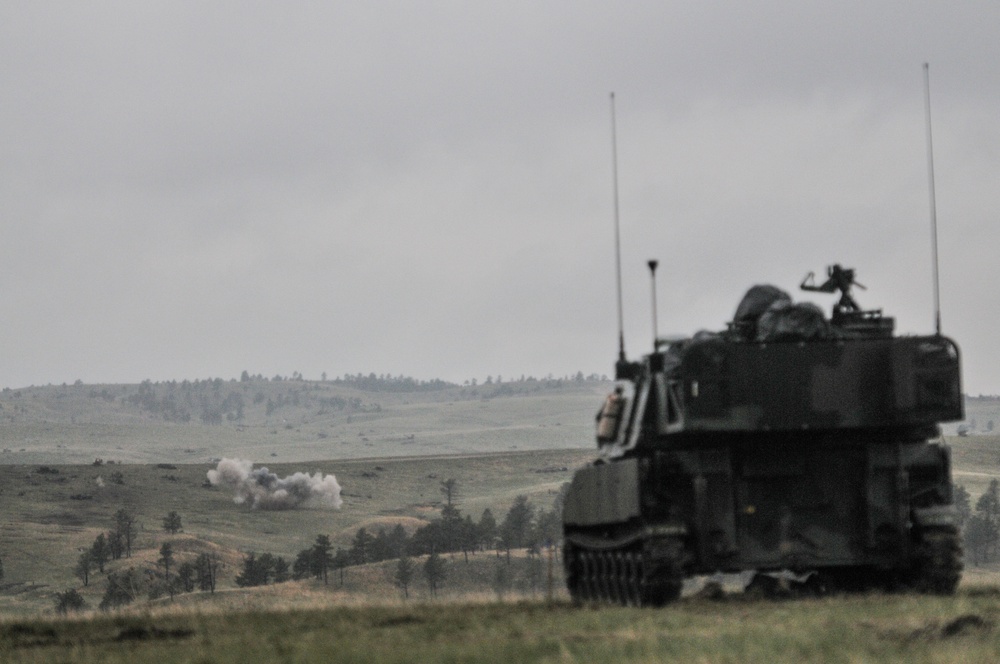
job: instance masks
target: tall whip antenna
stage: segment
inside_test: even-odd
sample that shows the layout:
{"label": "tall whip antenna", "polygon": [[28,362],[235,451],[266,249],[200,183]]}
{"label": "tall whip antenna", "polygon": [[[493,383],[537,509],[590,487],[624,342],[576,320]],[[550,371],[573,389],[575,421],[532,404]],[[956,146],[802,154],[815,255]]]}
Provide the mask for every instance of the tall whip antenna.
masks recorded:
{"label": "tall whip antenna", "polygon": [[936,335],[941,335],[941,323],[939,277],[938,260],[938,240],[936,210],[935,187],[931,122],[931,111],[929,75],[929,64],[925,62],[923,66],[924,72],[927,146],[930,212],[931,218],[932,248],[935,324]]}
{"label": "tall whip antenna", "polygon": [[619,362],[624,363],[626,360],[624,343],[623,320],[621,261],[619,214],[618,175],[615,106],[615,99],[614,92],[610,93],[613,164],[614,215],[615,235],[616,273],[617,297],[617,308],[619,339]]}

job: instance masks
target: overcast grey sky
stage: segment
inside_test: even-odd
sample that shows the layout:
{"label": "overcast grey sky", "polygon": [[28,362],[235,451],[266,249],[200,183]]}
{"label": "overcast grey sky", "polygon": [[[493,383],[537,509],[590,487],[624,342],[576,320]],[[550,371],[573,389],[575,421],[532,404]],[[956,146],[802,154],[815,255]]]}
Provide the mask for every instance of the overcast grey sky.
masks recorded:
{"label": "overcast grey sky", "polygon": [[963,348],[966,392],[1000,394],[996,255],[1000,252],[1000,2],[975,2],[270,2],[11,2],[0,3],[0,266],[0,386],[237,377],[244,368],[254,374],[393,373],[425,379],[611,372],[617,348],[609,91],[616,91],[626,346],[633,357],[649,349],[651,332],[647,258],[660,258],[659,303],[661,334],[722,328],[750,284],[771,282],[828,310],[835,298],[796,291],[804,274],[837,262],[857,269],[860,303],[896,316],[899,332],[931,333],[934,327],[922,64],[930,63],[940,248],[943,330]]}

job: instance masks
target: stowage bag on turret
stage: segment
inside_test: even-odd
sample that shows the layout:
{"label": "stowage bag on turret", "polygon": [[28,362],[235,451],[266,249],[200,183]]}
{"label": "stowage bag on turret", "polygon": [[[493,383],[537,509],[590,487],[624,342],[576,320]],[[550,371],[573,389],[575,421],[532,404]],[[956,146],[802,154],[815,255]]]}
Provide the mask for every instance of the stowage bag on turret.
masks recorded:
{"label": "stowage bag on turret", "polygon": [[786,292],[772,285],[755,285],[749,289],[742,299],[738,306],[733,321],[739,325],[747,324],[755,325],[760,317],[772,306],[779,303],[791,304],[791,298]]}
{"label": "stowage bag on turret", "polygon": [[743,339],[761,342],[828,339],[834,336],[828,321],[819,307],[811,303],[793,303],[791,297],[784,291],[772,285],[755,285],[747,291],[738,306],[734,318],[734,326],[739,332]]}
{"label": "stowage bag on turret", "polygon": [[831,338],[831,329],[821,309],[816,305],[808,302],[795,304],[778,301],[773,304],[762,314],[757,322],[756,341],[815,340]]}

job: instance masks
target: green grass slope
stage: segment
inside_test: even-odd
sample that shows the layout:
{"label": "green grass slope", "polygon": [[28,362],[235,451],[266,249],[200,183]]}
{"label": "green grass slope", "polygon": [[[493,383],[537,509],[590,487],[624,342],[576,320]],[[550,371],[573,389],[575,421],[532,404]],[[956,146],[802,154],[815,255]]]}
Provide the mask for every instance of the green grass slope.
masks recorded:
{"label": "green grass slope", "polygon": [[0,464],[84,464],[99,459],[128,463],[190,463],[237,456],[257,461],[295,462],[327,459],[452,454],[571,448],[590,449],[593,445],[593,417],[611,383],[599,380],[530,380],[461,387],[407,388],[388,381],[377,381],[364,390],[352,384],[316,381],[255,379],[246,381],[212,381],[126,385],[78,385],[35,387],[0,391]]}
{"label": "green grass slope", "polygon": [[[112,528],[114,512],[124,507],[134,513],[140,530],[134,560],[116,561],[110,570],[134,565],[154,568],[160,544],[173,541],[178,563],[195,558],[201,552],[218,552],[227,564],[222,585],[231,588],[244,552],[271,553],[292,560],[297,552],[311,545],[319,533],[330,536],[334,546],[348,548],[357,529],[364,526],[371,532],[401,524],[410,531],[439,515],[442,504],[441,481],[454,478],[458,484],[457,505],[477,522],[486,507],[500,519],[518,495],[526,494],[535,506],[549,509],[563,483],[570,480],[573,470],[594,456],[591,451],[565,450],[481,455],[395,458],[273,464],[268,467],[282,477],[297,472],[334,474],[341,486],[344,503],[340,509],[255,510],[235,503],[228,488],[206,486],[206,473],[213,465],[201,465],[0,466],[0,558],[4,562],[5,577],[0,583],[0,613],[28,613],[51,609],[56,592],[78,587],[96,607],[105,584],[100,574],[86,590],[72,572],[80,553],[99,534]],[[171,537],[162,530],[163,517],[176,510],[182,517],[183,533]]]}
{"label": "green grass slope", "polygon": [[[365,389],[342,383],[256,379],[133,386],[56,386],[0,391],[0,557],[5,565],[0,587],[0,661],[224,661],[499,661],[995,661],[998,650],[997,568],[967,570],[958,597],[878,596],[760,603],[732,595],[718,603],[690,596],[663,611],[569,607],[557,558],[551,562],[553,604],[546,604],[550,560],[517,550],[509,560],[490,552],[446,557],[447,576],[437,598],[431,595],[416,558],[417,571],[407,602],[393,581],[395,561],[350,568],[327,585],[314,580],[238,589],[234,582],[245,552],[270,553],[290,560],[320,534],[330,535],[334,546],[348,548],[357,528],[416,528],[441,514],[443,480],[457,480],[459,509],[476,520],[489,507],[499,519],[519,494],[546,510],[575,469],[594,457],[593,415],[610,385],[605,381],[522,381],[492,385]],[[72,574],[76,559],[123,507],[135,513],[140,530],[133,557],[112,563],[108,569],[155,569],[160,544],[171,541],[178,564],[210,551],[224,562],[218,591],[139,601],[121,614],[54,618],[55,593],[77,588],[92,609],[101,601],[106,577],[95,573],[87,588]],[[335,474],[342,488],[342,509],[253,510],[235,503],[228,489],[206,486],[206,473],[220,457],[243,457],[284,476],[296,472]],[[974,401],[975,435],[950,437],[956,481],[977,498],[1000,473],[1000,436],[986,430],[997,400]],[[162,530],[162,518],[172,510],[182,515],[183,532],[170,536]]]}

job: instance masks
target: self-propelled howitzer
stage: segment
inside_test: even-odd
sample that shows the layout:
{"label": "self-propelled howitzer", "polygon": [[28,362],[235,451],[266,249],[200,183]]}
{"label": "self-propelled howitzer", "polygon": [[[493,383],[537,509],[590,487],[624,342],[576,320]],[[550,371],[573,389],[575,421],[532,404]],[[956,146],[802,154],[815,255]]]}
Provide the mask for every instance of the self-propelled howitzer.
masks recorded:
{"label": "self-propelled howitzer", "polygon": [[939,423],[963,419],[958,347],[945,336],[894,336],[894,320],[877,311],[861,311],[849,294],[854,272],[833,265],[826,283],[816,286],[809,275],[803,289],[842,293],[830,319],[812,303],[793,304],[787,294],[772,286],[756,286],[748,291],[726,331],[657,343],[653,352],[636,363],[621,358],[615,368],[618,385],[597,415],[599,460],[575,473],[564,507],[564,563],[572,598],[657,606],[679,596],[684,578],[721,572],[781,573],[818,589],[861,590],[876,587],[910,587],[924,592],[952,593],[961,577],[961,547],[952,496],[949,448],[940,442]]}

